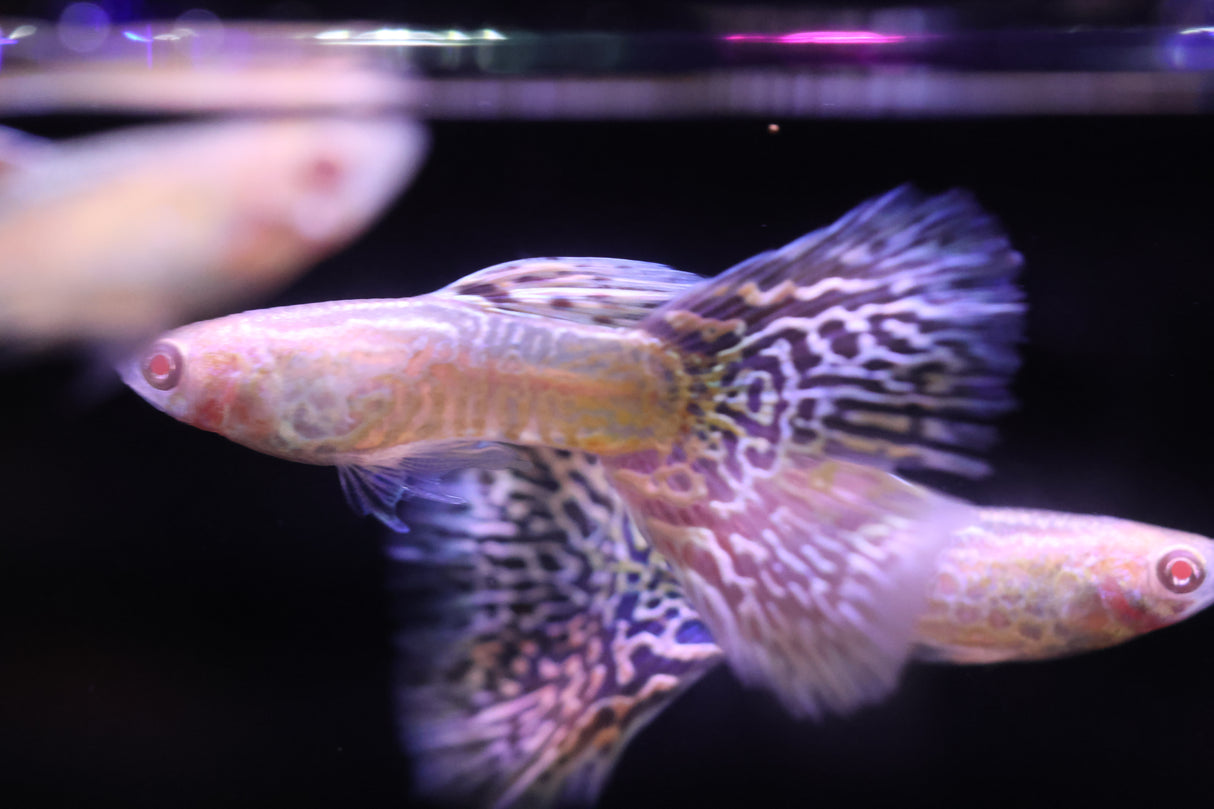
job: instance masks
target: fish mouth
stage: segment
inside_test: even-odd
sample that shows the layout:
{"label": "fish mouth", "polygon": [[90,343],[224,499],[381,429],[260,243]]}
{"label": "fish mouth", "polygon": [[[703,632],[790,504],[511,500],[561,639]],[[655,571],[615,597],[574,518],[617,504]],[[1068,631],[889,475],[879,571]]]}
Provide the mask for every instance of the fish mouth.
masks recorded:
{"label": "fish mouth", "polygon": [[126,385],[134,389],[137,388],[142,379],[138,366],[140,353],[133,352],[124,356],[113,364],[114,369]]}

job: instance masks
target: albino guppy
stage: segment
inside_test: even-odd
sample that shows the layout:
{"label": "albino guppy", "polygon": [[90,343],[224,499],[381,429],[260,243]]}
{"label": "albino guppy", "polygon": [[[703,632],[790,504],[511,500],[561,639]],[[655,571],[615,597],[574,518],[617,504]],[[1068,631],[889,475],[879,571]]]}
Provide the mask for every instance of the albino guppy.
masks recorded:
{"label": "albino guppy", "polygon": [[199,315],[209,315],[280,287],[306,267],[360,234],[409,180],[424,157],[427,139],[422,126],[402,118],[315,117],[233,120],[137,127],[55,143],[0,128],[0,333],[0,340],[34,346],[71,340],[140,340]]}
{"label": "albino guppy", "polygon": [[[678,582],[678,570],[644,540],[597,458],[558,450],[528,448],[526,469],[461,471],[448,488],[463,504],[418,501],[410,511],[412,533],[389,535],[402,614],[397,695],[404,744],[414,758],[418,786],[436,797],[482,806],[588,803],[594,799],[630,739],[685,689],[727,657]],[[938,556],[925,608],[916,620],[909,652],[913,658],[951,663],[1033,660],[1103,648],[1181,620],[1214,602],[1214,584],[1207,579],[1214,543],[1204,537],[1106,517],[971,506],[969,520]]]}
{"label": "albino guppy", "polygon": [[[1214,546],[1201,537],[1105,518],[975,507],[897,478],[896,468],[925,468],[974,475],[986,469],[972,454],[992,440],[986,421],[1009,407],[1006,393],[1023,306],[1012,279],[1021,261],[993,222],[960,191],[929,199],[903,188],[860,206],[836,223],[706,280],[657,265],[608,259],[540,259],[496,266],[414,299],[324,303],[245,313],[172,330],[122,368],[123,379],[152,404],[181,420],[282,458],[338,466],[350,503],[394,528],[393,555],[410,563],[401,586],[440,608],[405,635],[400,697],[407,743],[417,756],[423,788],[492,804],[593,797],[624,742],[677,691],[723,657],[745,681],[768,688],[796,715],[844,712],[879,699],[895,687],[900,669],[914,655],[955,662],[1032,659],[1105,646],[1182,619],[1214,600],[1205,570]],[[405,493],[414,493],[408,535],[399,511]]]}

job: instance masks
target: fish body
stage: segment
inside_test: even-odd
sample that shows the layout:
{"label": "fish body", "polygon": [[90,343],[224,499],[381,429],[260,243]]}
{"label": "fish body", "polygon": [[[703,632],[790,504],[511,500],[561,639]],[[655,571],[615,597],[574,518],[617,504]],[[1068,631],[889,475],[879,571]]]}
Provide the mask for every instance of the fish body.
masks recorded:
{"label": "fish body", "polygon": [[[419,761],[421,787],[440,796],[492,806],[592,800],[624,742],[679,691],[722,659],[746,682],[767,689],[796,716],[844,713],[887,696],[913,656],[957,662],[1039,658],[1101,646],[1184,617],[1207,603],[1207,540],[1124,522],[977,507],[899,478],[901,468],[981,475],[987,468],[976,455],[994,439],[988,422],[1007,410],[1023,305],[1013,280],[1021,261],[997,226],[962,192],[928,198],[901,188],[860,206],[834,224],[707,279],[642,262],[589,258],[535,259],[490,267],[431,294],[400,301],[337,302],[244,313],[169,331],[119,369],[142,397],[178,418],[280,458],[337,465],[350,504],[390,526],[389,551],[401,563],[406,615],[399,695],[406,744]],[[1153,572],[1173,582],[1161,590],[1142,577]]]}
{"label": "fish body", "polygon": [[1182,620],[1207,607],[1214,598],[1214,587],[1205,580],[1214,556],[1214,542],[1202,536],[1104,516],[1070,514],[1028,509],[974,508],[970,524],[960,531],[939,558],[926,609],[918,619],[919,656],[958,663],[979,663],[1052,658],[1114,645]]}
{"label": "fish body", "polygon": [[0,138],[0,255],[0,340],[34,346],[91,339],[137,341],[199,315],[212,315],[248,299],[276,290],[313,262],[348,242],[372,221],[415,172],[425,152],[426,136],[420,125],[402,118],[313,117],[233,120],[129,128],[57,143],[41,142],[7,129]]}
{"label": "fish body", "polygon": [[124,376],[162,410],[189,424],[219,433],[258,451],[307,464],[389,466],[440,441],[490,440],[615,454],[671,444],[689,387],[675,359],[652,337],[593,324],[545,321],[514,312],[490,311],[463,301],[433,301],[424,296],[416,299],[347,301],[293,306],[242,314],[185,327],[168,334],[151,349],[152,356],[167,356],[182,372],[164,392],[147,383],[140,368],[128,365]]}

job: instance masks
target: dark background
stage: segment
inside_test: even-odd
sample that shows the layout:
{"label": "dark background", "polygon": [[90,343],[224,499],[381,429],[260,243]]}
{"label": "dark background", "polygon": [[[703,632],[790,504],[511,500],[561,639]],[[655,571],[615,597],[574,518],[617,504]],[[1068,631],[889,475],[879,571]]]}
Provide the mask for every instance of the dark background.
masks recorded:
{"label": "dark background", "polygon": [[[1031,304],[1016,413],[1004,420],[991,479],[946,488],[978,502],[1110,514],[1214,536],[1211,334],[1214,329],[1212,120],[1180,117],[856,122],[768,120],[619,123],[436,123],[432,156],[412,188],[367,237],[321,266],[270,304],[423,293],[489,264],[532,255],[603,255],[652,260],[709,275],[828,222],[864,199],[908,180],[932,191],[965,186],[1000,217],[1027,262],[1023,282]],[[124,390],[92,404],[77,395],[80,366],[70,357],[53,357],[0,375],[0,806],[406,806],[408,764],[398,751],[390,701],[391,631],[379,527],[346,509],[333,471],[274,460],[172,421]],[[1208,774],[1214,749],[1214,616],[1203,615],[1123,647],[1050,663],[985,667],[911,666],[901,691],[883,706],[820,724],[793,722],[764,694],[746,691],[723,669],[696,685],[630,745],[603,796],[603,807],[692,805],[821,806],[885,803],[954,806],[1208,801]]]}

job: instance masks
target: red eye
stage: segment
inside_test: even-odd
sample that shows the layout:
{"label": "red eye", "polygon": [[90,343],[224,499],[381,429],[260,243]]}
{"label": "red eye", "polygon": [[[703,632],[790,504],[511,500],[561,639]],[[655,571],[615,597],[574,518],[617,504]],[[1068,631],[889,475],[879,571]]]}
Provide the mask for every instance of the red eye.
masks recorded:
{"label": "red eye", "polygon": [[183,360],[179,349],[171,343],[162,342],[154,345],[145,356],[141,366],[143,375],[148,384],[159,390],[169,390],[173,388],[179,383],[183,365]]}
{"label": "red eye", "polygon": [[1204,564],[1197,555],[1186,549],[1176,549],[1168,552],[1162,556],[1157,565],[1157,573],[1162,585],[1172,592],[1182,594],[1194,591],[1203,583],[1205,576]]}
{"label": "red eye", "polygon": [[344,174],[341,162],[335,158],[329,157],[320,157],[311,163],[307,170],[305,182],[311,189],[323,193],[332,193],[339,189]]}

